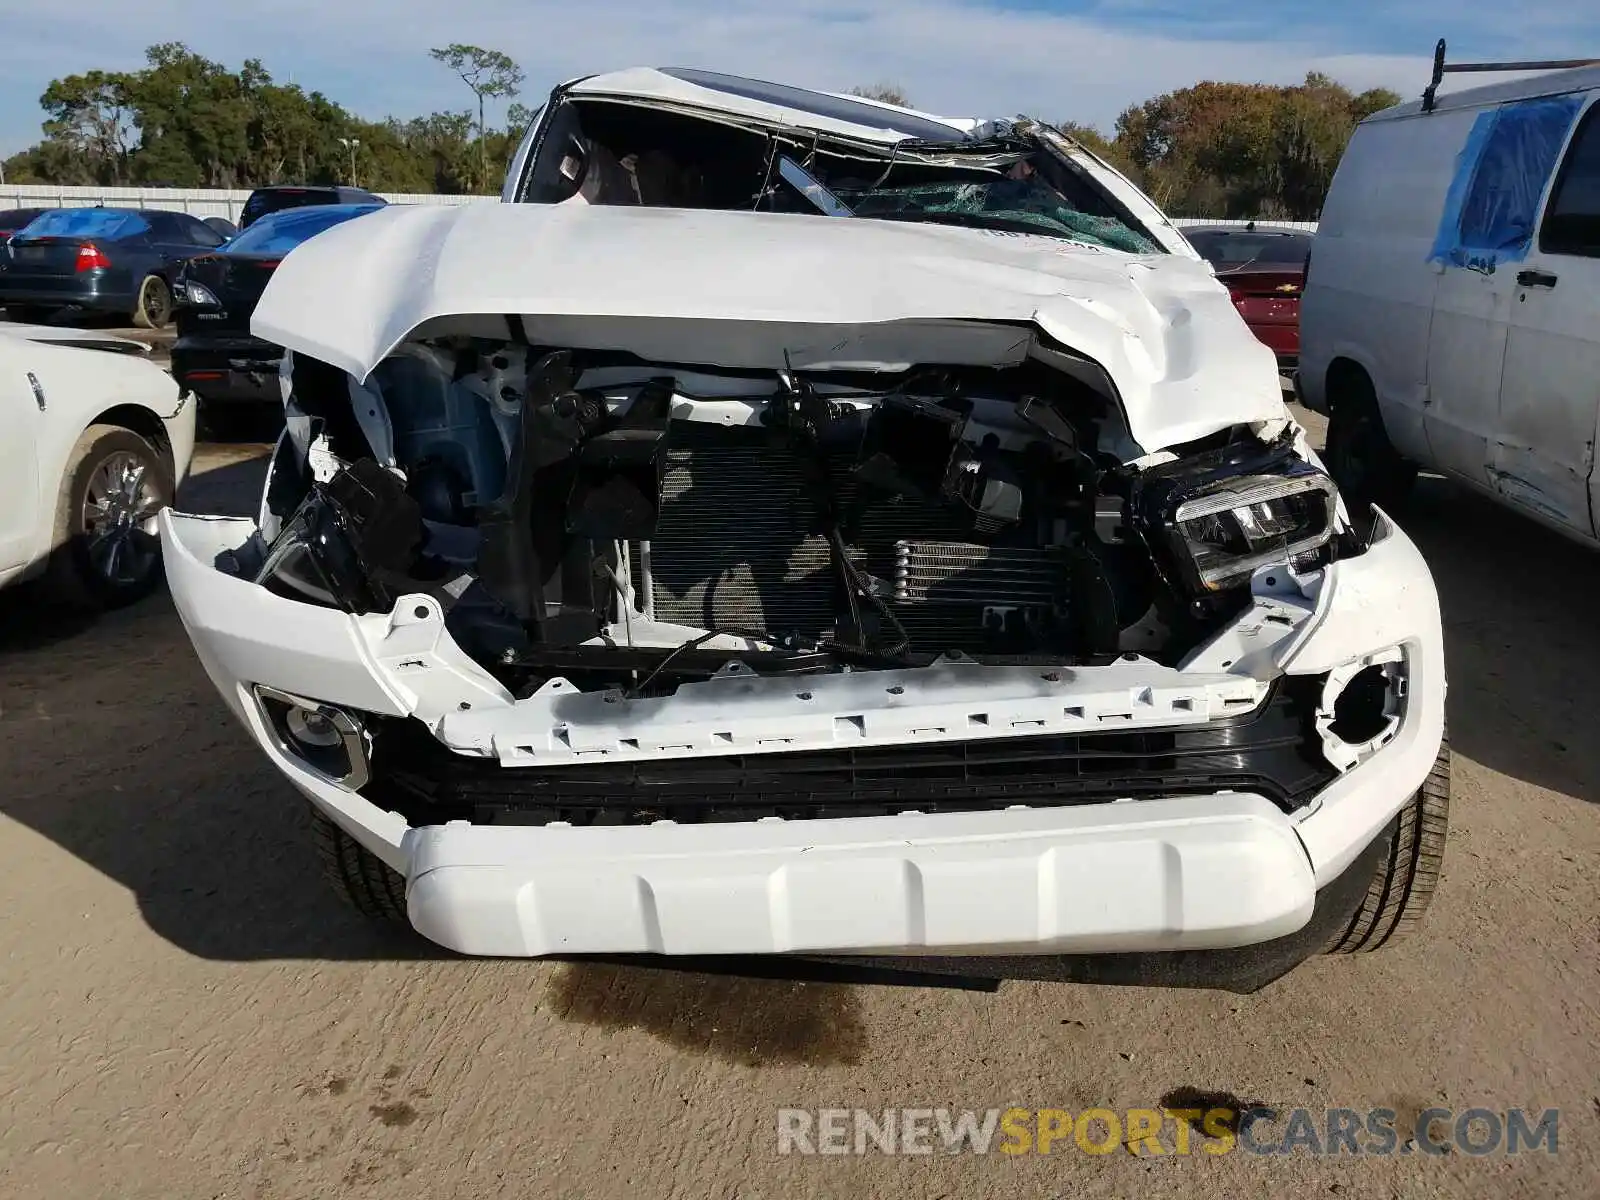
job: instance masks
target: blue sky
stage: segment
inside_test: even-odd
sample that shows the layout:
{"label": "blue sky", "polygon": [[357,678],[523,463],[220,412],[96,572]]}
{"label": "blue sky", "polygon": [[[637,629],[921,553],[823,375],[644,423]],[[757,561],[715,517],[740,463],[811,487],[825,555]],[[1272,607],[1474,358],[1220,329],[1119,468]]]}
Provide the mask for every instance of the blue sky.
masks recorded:
{"label": "blue sky", "polygon": [[38,95],[52,78],[93,68],[124,69],[138,67],[146,44],[173,39],[235,67],[247,55],[261,58],[275,77],[322,91],[362,116],[410,115],[466,106],[470,97],[459,81],[427,58],[427,47],[460,40],[503,49],[527,69],[524,102],[537,103],[554,83],[577,74],[638,64],[701,66],[833,90],[882,80],[900,83],[919,107],[949,114],[1028,114],[1110,126],[1121,109],[1150,95],[1207,78],[1292,82],[1314,67],[1359,88],[1386,84],[1411,97],[1424,85],[1433,41],[1449,37],[1454,58],[1600,56],[1600,0],[1446,0],[1302,2],[1298,0],[703,0],[160,0],[72,0],[70,21],[37,0],[0,0],[0,153],[12,152],[38,138]]}

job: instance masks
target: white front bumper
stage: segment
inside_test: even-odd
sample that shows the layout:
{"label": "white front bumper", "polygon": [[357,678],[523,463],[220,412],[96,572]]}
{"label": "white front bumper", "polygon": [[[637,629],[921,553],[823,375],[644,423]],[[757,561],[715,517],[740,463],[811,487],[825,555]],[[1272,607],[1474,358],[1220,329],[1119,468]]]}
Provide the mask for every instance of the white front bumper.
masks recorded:
{"label": "white front bumper", "polygon": [[[1390,742],[1289,816],[1263,797],[1233,792],[1066,807],[815,820],[577,827],[476,826],[463,822],[417,828],[307,769],[276,745],[248,694],[255,683],[374,713],[420,718],[448,744],[513,762],[573,751],[569,732],[552,737],[450,642],[425,598],[404,598],[391,616],[355,617],[282,599],[213,568],[215,554],[243,542],[251,523],[163,514],[162,533],[172,594],[201,660],[220,691],[282,772],[327,815],[406,878],[411,921],[425,936],[462,953],[513,956],[576,953],[720,954],[786,952],[1080,953],[1237,947],[1291,934],[1309,921],[1317,889],[1338,876],[1418,788],[1433,764],[1444,729],[1444,672],[1438,605],[1431,578],[1413,544],[1385,519],[1369,552],[1330,567],[1313,597],[1260,605],[1177,672],[1155,667],[1151,678],[1194,681],[1193,696],[1219,698],[1278,673],[1315,674],[1398,645],[1405,653],[1410,690],[1401,724]],[[1134,712],[1112,716],[1159,726],[1180,710],[1205,721],[1181,687],[1123,687],[1114,667],[1079,671],[1046,697],[1060,722],[1093,721],[1105,697],[1120,689]],[[1032,733],[1038,697],[1021,696],[995,705]],[[892,703],[846,734],[858,738],[896,720]],[[800,721],[792,737],[826,736]]]}
{"label": "white front bumper", "polygon": [[856,950],[938,950],[945,953],[1122,950],[1238,946],[1293,932],[1310,918],[1315,886],[1306,853],[1275,807],[1257,796],[1235,795],[1126,802],[1054,810],[613,828],[604,831],[570,828],[515,830],[458,823],[415,830],[406,838],[411,872],[407,903],[414,926],[434,941],[468,953],[525,956],[580,952],[704,954]]}

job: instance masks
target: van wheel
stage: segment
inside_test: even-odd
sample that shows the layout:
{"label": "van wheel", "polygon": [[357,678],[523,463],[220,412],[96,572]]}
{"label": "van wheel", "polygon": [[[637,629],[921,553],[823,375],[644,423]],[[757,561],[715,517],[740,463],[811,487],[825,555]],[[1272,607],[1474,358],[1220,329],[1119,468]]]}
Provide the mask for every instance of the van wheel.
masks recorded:
{"label": "van wheel", "polygon": [[313,805],[310,810],[312,838],[323,864],[324,878],[343,899],[365,917],[387,926],[410,928],[406,905],[404,878],[353,838]]}
{"label": "van wheel", "polygon": [[1424,783],[1381,836],[1389,847],[1372,879],[1366,896],[1341,937],[1325,952],[1332,954],[1357,953],[1375,950],[1411,935],[1428,907],[1440,877],[1447,834],[1450,787],[1450,751],[1447,737],[1441,744],[1435,763]]}
{"label": "van wheel", "polygon": [[1383,424],[1372,384],[1363,372],[1353,372],[1343,378],[1333,400],[1324,453],[1330,472],[1355,517],[1364,517],[1373,504],[1391,513],[1400,508],[1412,490],[1417,476],[1417,465],[1403,458],[1391,443]]}

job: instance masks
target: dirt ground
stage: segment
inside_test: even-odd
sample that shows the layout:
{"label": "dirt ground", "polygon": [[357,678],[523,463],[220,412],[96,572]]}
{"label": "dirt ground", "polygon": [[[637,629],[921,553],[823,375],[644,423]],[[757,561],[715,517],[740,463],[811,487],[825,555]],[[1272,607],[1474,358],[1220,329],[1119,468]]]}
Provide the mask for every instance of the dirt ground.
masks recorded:
{"label": "dirt ground", "polygon": [[[996,991],[745,980],[633,966],[466,961],[366,927],[321,885],[300,806],[225,716],[164,595],[86,628],[54,623],[15,600],[0,599],[0,995],[0,1197],[55,1198],[570,1196],[1116,1196],[1575,1197],[1600,1195],[1600,656],[1600,558],[1441,484],[1425,480],[1405,526],[1428,552],[1447,618],[1456,793],[1444,881],[1419,938],[1367,957],[1315,960],[1254,996],[1007,982]],[[1359,1157],[1083,1154],[1066,1141],[1050,1155],[780,1157],[776,1134],[779,1107],[1128,1108],[1178,1104],[1195,1095],[1292,1107],[1394,1108],[1405,1122],[1427,1107],[1560,1108],[1558,1154]],[[206,447],[184,506],[244,512],[253,502],[254,449]]]}

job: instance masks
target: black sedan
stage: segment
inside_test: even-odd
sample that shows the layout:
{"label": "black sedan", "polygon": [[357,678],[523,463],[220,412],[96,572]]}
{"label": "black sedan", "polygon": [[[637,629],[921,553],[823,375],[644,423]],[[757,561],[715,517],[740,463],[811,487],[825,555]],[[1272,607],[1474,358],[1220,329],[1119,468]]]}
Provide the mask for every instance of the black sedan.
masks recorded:
{"label": "black sedan", "polygon": [[293,248],[333,226],[382,208],[382,204],[323,205],[283,210],[258,219],[220,251],[187,261],[177,280],[176,338],[171,353],[172,372],[182,388],[199,396],[205,405],[258,402],[281,403],[277,380],[282,348],[250,335],[250,316],[279,263]]}
{"label": "black sedan", "polygon": [[158,329],[169,321],[172,309],[172,283],[183,261],[221,246],[226,239],[199,219],[183,213],[124,208],[51,208],[10,237],[0,253],[0,301],[14,321],[39,322],[58,310],[126,315],[138,326]]}

